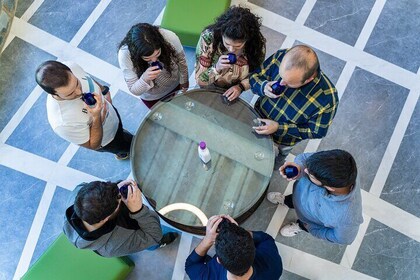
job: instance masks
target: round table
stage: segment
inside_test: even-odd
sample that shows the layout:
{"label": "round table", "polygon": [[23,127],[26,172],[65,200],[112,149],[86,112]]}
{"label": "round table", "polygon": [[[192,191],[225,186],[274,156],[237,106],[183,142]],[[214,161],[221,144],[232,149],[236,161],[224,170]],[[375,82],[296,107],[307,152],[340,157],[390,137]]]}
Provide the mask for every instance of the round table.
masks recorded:
{"label": "round table", "polygon": [[[258,114],[245,102],[240,99],[227,105],[220,92],[204,89],[196,89],[176,96],[169,100],[155,105],[141,124],[134,138],[131,149],[131,165],[134,179],[138,182],[145,197],[165,221],[182,230],[199,234],[205,233],[205,226],[209,217],[219,214],[229,214],[240,223],[252,214],[264,198],[274,167],[274,153],[272,137],[255,134],[252,129],[253,121]],[[205,141],[212,157],[210,164],[204,165],[198,155],[198,145],[199,141]]]}

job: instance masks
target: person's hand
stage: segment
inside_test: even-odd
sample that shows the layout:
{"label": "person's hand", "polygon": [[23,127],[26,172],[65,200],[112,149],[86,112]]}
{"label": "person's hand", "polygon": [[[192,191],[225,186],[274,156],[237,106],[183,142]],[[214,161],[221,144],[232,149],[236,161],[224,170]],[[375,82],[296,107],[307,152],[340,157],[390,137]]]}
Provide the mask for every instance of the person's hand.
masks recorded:
{"label": "person's hand", "polygon": [[206,226],[206,234],[204,238],[203,237],[203,242],[207,245],[212,245],[214,244],[218,233],[217,232],[218,227],[220,223],[223,219],[222,216],[218,215],[216,215],[211,217],[210,217]]}
{"label": "person's hand", "polygon": [[232,64],[229,63],[228,55],[221,55],[218,60],[215,67],[218,72],[222,71],[223,69],[227,69],[232,67]]}
{"label": "person's hand", "polygon": [[223,96],[226,96],[229,101],[232,101],[239,97],[242,91],[240,87],[238,85],[234,85],[224,92]]}
{"label": "person's hand", "polygon": [[276,95],[272,92],[272,88],[271,85],[272,85],[277,81],[270,81],[272,82],[268,82],[265,86],[264,89],[264,93],[267,97],[272,98],[279,98],[280,95]]}
{"label": "person's hand", "polygon": [[185,92],[188,90],[189,86],[189,81],[187,81],[187,82],[180,85],[182,91]]}
{"label": "person's hand", "polygon": [[[279,169],[280,175],[285,179],[288,181],[292,181],[296,179],[296,178],[300,176],[301,170],[301,169],[299,165],[293,162],[285,162]],[[298,173],[295,177],[291,178],[287,178],[287,177],[284,170],[286,166],[294,166],[298,169]]]}
{"label": "person's hand", "polygon": [[142,199],[142,194],[135,181],[127,180],[118,184],[119,189],[120,188],[120,184],[122,184],[121,186],[125,184],[129,183],[127,197],[127,199],[122,198],[122,200],[126,205],[129,210],[129,211],[133,213],[138,211],[142,208],[143,204]]}
{"label": "person's hand", "polygon": [[221,217],[226,219],[230,221],[232,223],[238,225],[238,223],[229,215],[221,215]]}
{"label": "person's hand", "polygon": [[267,119],[259,119],[259,118],[257,119],[265,123],[265,125],[255,127],[251,127],[254,129],[257,134],[268,135],[275,133],[279,128],[279,124],[275,121],[274,121]]}
{"label": "person's hand", "polygon": [[95,98],[96,102],[94,106],[92,107],[91,107],[86,104],[85,103],[85,107],[90,114],[94,117],[99,117],[101,113],[102,109],[104,105],[102,101],[102,96],[96,93],[92,93],[94,98]]}
{"label": "person's hand", "polygon": [[141,77],[142,77],[144,81],[148,82],[152,81],[157,78],[157,77],[161,72],[161,71],[158,66],[150,66],[152,67],[148,67],[144,73],[143,73]]}

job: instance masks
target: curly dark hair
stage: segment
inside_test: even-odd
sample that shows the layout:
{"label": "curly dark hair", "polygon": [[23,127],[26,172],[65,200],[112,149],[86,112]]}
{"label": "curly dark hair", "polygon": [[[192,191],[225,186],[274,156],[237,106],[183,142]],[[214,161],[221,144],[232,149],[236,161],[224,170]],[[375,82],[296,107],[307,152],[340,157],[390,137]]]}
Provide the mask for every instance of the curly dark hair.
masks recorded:
{"label": "curly dark hair", "polygon": [[245,45],[244,54],[248,57],[249,68],[251,72],[261,65],[265,57],[265,46],[266,40],[260,31],[261,23],[261,18],[251,13],[250,9],[237,6],[232,6],[223,14],[217,18],[215,23],[205,28],[213,32],[213,53],[219,48],[222,50],[227,51],[223,44],[222,35],[233,40],[246,41]]}
{"label": "curly dark hair", "polygon": [[74,211],[79,218],[91,225],[99,222],[114,213],[118,205],[119,191],[117,183],[94,181],[93,182],[81,184],[82,188],[78,192],[74,204]]}
{"label": "curly dark hair", "polygon": [[233,223],[231,223],[225,219],[218,225],[218,234],[215,241],[215,250],[220,262],[228,271],[237,276],[243,276],[249,269],[252,265],[254,261],[256,251],[253,239],[250,233],[244,229]]}
{"label": "curly dark hair", "polygon": [[159,27],[146,23],[140,23],[131,27],[125,37],[119,45],[118,49],[126,45],[130,53],[131,59],[138,77],[140,77],[146,70],[149,66],[147,62],[142,59],[142,56],[148,56],[152,55],[154,51],[160,48],[161,52],[159,59],[164,65],[167,71],[170,73],[172,72],[172,61],[176,61],[178,63],[175,50],[170,43],[165,40],[159,31]]}

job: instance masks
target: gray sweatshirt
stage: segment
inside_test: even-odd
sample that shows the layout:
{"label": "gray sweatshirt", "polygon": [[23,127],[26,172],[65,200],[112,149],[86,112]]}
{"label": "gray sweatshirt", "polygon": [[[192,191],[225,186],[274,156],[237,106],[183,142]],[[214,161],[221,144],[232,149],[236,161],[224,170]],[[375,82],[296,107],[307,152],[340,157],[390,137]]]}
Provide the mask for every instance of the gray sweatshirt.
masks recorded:
{"label": "gray sweatshirt", "polygon": [[[162,237],[162,232],[158,215],[149,209],[144,204],[142,209],[135,213],[130,213],[124,203],[121,203],[119,213],[117,217],[111,221],[107,221],[102,227],[92,232],[88,232],[83,225],[82,220],[76,215],[72,204],[66,211],[64,222],[63,230],[70,242],[74,244],[77,248],[94,250],[97,253],[105,257],[111,257],[122,256],[138,252],[157,244]],[[79,189],[79,187],[74,190],[70,199],[71,203],[73,203]]]}

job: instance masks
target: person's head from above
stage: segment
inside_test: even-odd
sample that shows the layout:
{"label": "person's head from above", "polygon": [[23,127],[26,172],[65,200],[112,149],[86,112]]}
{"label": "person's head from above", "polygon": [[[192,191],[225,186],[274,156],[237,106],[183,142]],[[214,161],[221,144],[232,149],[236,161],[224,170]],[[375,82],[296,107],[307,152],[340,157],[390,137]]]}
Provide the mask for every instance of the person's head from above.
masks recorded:
{"label": "person's head from above", "polygon": [[138,76],[140,77],[143,72],[149,67],[151,63],[160,60],[164,65],[165,69],[171,72],[172,68],[171,62],[176,59],[176,54],[175,50],[170,43],[167,42],[159,31],[159,27],[146,23],[140,23],[131,27],[125,37],[119,45],[119,49],[126,45],[130,53],[131,60]]}
{"label": "person's head from above", "polygon": [[223,14],[217,18],[215,23],[205,28],[212,31],[214,36],[213,45],[213,51],[219,48],[225,52],[233,53],[237,55],[245,54],[247,56],[250,70],[250,72],[260,66],[264,59],[265,51],[265,43],[266,41],[260,30],[261,24],[261,19],[254,14],[247,8],[236,6],[232,6]]}
{"label": "person's head from above", "polygon": [[313,80],[317,76],[319,67],[319,62],[318,58],[316,54],[310,47],[303,45],[298,45],[289,49],[284,56],[280,64],[279,71],[281,78],[280,84],[292,88],[299,88],[307,84]]}
{"label": "person's head from above", "polygon": [[248,231],[229,221],[224,217],[223,220],[218,227],[218,234],[215,241],[215,249],[217,257],[217,261],[231,274],[238,277],[243,276],[249,272],[254,261],[256,251],[253,239],[251,235]]}
{"label": "person's head from above", "polygon": [[38,67],[35,73],[35,77],[36,81],[41,88],[46,92],[54,96],[54,98],[62,100],[72,100],[78,98],[82,95],[82,88],[80,82],[72,72],[69,67],[62,63],[57,61],[46,61],[39,66]]}
{"label": "person's head from above", "polygon": [[109,220],[111,220],[117,216],[120,207],[121,197],[117,183],[94,181],[89,183],[83,183],[81,188],[78,192],[74,204],[74,211],[79,218],[90,225],[103,224]]}
{"label": "person's head from above", "polygon": [[322,151],[312,154],[306,161],[306,166],[305,171],[312,183],[324,188],[333,193],[347,193],[353,187],[356,182],[357,174],[357,168],[355,160],[351,154],[343,150],[335,149],[336,150]]}

